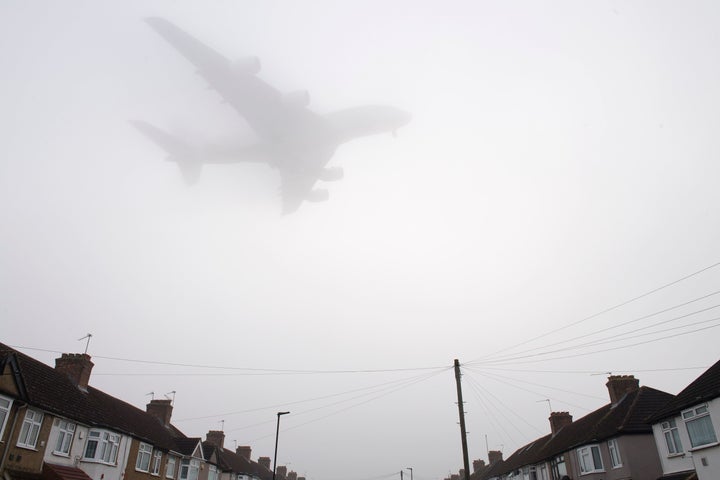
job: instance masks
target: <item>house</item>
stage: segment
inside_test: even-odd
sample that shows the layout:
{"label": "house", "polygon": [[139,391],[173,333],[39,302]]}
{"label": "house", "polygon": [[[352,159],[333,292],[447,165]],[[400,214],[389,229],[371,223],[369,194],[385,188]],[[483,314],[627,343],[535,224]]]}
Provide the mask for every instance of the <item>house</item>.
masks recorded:
{"label": "house", "polygon": [[573,479],[608,480],[632,479],[637,480],[655,480],[661,473],[661,465],[655,446],[651,424],[646,421],[651,414],[671,399],[672,395],[646,386],[640,387],[637,379],[630,376],[610,376],[606,384],[611,402],[574,422],[569,412],[553,412],[549,418],[551,433],[535,440],[520,448],[490,471],[479,474],[478,480],[502,479],[513,480],[560,480],[566,476]]}
{"label": "house", "polygon": [[150,403],[146,412],[90,386],[89,381],[93,364],[88,354],[64,354],[56,360],[55,369],[0,343],[0,471],[0,476],[6,479],[25,478],[42,478],[48,480],[149,480],[159,477],[175,479],[175,473],[169,471],[182,456],[177,451],[177,443],[186,437],[169,422],[172,408],[169,401],[159,400]]}
{"label": "house", "polygon": [[650,419],[652,423],[654,437],[662,466],[663,480],[715,480],[720,479],[720,445],[717,441],[720,437],[720,361],[718,361],[654,414]]}

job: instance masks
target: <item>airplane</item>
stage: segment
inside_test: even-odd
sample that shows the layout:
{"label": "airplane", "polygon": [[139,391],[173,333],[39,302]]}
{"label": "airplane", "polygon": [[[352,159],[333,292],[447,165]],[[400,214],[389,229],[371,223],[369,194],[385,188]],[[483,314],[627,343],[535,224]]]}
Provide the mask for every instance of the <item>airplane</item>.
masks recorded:
{"label": "airplane", "polygon": [[390,106],[361,106],[321,115],[307,108],[311,98],[306,90],[284,94],[259,78],[260,62],[257,57],[241,58],[233,62],[165,19],[154,17],[145,20],[149,26],[195,66],[196,70],[221,97],[241,115],[255,132],[259,141],[241,148],[199,148],[191,146],[166,132],[145,122],[135,121],[131,122],[139,131],[168,153],[168,160],[176,162],[187,184],[197,183],[203,165],[248,162],[262,162],[278,170],[280,175],[283,215],[295,212],[304,201],[314,202],[325,201],[329,198],[328,190],[314,188],[318,181],[337,181],[344,176],[343,168],[326,166],[340,145],[356,138],[386,132],[396,133],[397,129],[407,124],[411,117],[407,112]]}

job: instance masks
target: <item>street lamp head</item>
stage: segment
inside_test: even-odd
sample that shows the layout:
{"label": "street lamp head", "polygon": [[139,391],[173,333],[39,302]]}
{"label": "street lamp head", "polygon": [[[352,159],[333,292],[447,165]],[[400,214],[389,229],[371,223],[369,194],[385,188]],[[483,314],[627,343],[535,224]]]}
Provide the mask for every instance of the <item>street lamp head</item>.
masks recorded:
{"label": "street lamp head", "polygon": [[279,416],[291,413],[288,411],[284,411],[286,412],[277,412],[278,417]]}

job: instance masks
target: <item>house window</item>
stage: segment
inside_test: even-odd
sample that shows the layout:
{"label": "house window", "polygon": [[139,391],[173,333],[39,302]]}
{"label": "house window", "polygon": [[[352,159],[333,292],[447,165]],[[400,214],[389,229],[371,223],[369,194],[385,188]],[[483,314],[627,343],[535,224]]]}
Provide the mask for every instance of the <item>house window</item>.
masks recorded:
{"label": "house window", "polygon": [[551,468],[552,480],[561,480],[563,476],[567,476],[567,470],[566,465],[563,454],[552,459],[551,464]]}
{"label": "house window", "polygon": [[538,480],[548,480],[548,475],[546,465],[542,465],[538,466],[537,469],[538,477],[537,475]]}
{"label": "house window", "polygon": [[162,457],[162,453],[161,451],[156,449],[153,453],[153,457],[152,468],[151,473],[156,476],[159,475],[161,464]]}
{"label": "house window", "polygon": [[43,417],[43,413],[32,410],[27,410],[21,429],[18,440],[17,445],[21,447],[31,448],[35,448],[42,423]]}
{"label": "house window", "polygon": [[707,406],[706,404],[684,411],[683,410],[682,414],[690,439],[691,447],[697,447],[717,442],[717,438],[714,430]]}
{"label": "house window", "polygon": [[8,419],[10,410],[12,403],[12,399],[0,395],[0,439],[2,439],[3,432]]}
{"label": "house window", "polygon": [[110,464],[115,464],[117,457],[121,438],[119,434],[115,434],[107,431],[99,430],[89,430],[88,437],[83,458],[86,460],[95,461]]}
{"label": "house window", "polygon": [[601,460],[600,449],[598,445],[590,445],[578,449],[577,451],[579,464],[580,464],[581,474],[603,471],[602,458]]}
{"label": "house window", "polygon": [[153,449],[151,445],[144,443],[140,443],[137,456],[136,463],[136,470],[146,472],[148,472],[150,463],[151,454]]}
{"label": "house window", "polygon": [[181,463],[180,473],[179,480],[198,480],[199,464],[199,460],[193,459],[184,459]]}
{"label": "house window", "polygon": [[607,442],[611,461],[612,468],[617,468],[622,466],[622,461],[620,455],[619,447],[616,439],[612,439]]}
{"label": "house window", "polygon": [[176,457],[170,456],[168,456],[168,460],[167,461],[165,477],[170,479],[174,478],[176,465]]}
{"label": "house window", "polygon": [[208,480],[217,480],[218,475],[217,474],[217,467],[213,465],[210,465],[208,471]]}
{"label": "house window", "polygon": [[53,453],[58,455],[67,456],[68,457],[74,434],[76,425],[69,421],[61,419],[57,421],[58,431],[57,439]]}
{"label": "house window", "polygon": [[661,424],[662,430],[668,450],[668,454],[671,455],[682,453],[683,449],[675,419],[672,419],[668,421]]}

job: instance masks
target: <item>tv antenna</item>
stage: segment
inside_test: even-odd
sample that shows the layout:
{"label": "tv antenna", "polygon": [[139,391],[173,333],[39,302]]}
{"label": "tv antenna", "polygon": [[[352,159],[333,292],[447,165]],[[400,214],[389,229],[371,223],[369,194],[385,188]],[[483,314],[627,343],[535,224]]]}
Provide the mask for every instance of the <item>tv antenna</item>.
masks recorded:
{"label": "tv antenna", "polygon": [[86,335],[79,339],[77,340],[79,341],[83,341],[81,340],[87,339],[86,345],[85,349],[84,354],[88,354],[87,353],[89,347],[89,343],[92,336],[92,334],[91,333],[87,333]]}

